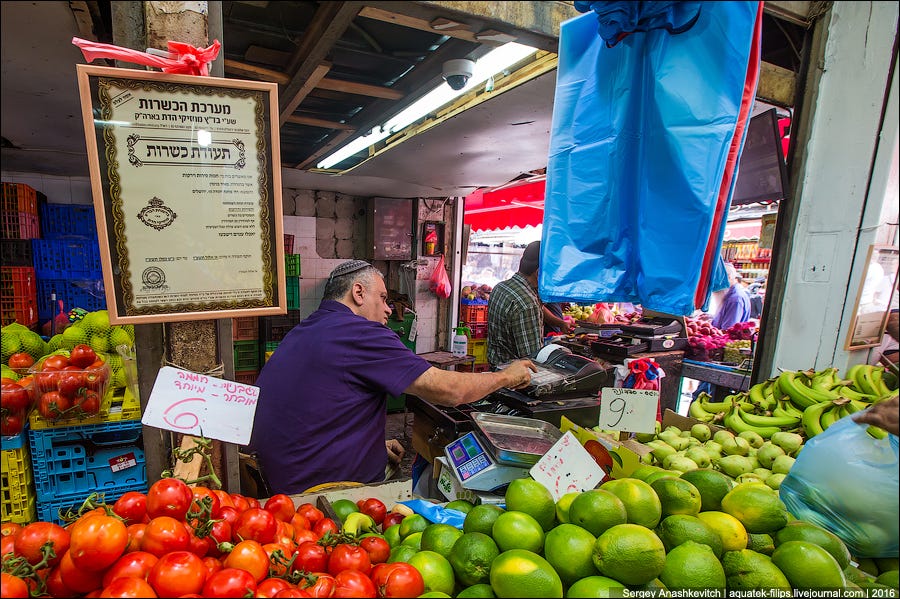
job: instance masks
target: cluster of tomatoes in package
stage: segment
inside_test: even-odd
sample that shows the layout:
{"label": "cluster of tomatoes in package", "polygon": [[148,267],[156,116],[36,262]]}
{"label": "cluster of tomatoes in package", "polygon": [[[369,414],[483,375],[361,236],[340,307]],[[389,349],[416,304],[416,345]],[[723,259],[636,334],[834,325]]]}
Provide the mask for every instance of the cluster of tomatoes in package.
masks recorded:
{"label": "cluster of tomatoes in package", "polygon": [[111,506],[94,507],[89,501],[72,523],[64,527],[50,522],[36,522],[23,526],[6,522],[2,526],[2,584],[4,597],[48,596],[53,597],[364,597],[417,597],[425,591],[421,572],[406,562],[387,563],[391,547],[384,537],[373,532],[350,533],[309,502],[296,507],[289,495],[274,495],[261,506],[259,500],[203,487],[191,487],[176,478],[164,478],[152,484],[147,494],[128,491]]}
{"label": "cluster of tomatoes in package", "polygon": [[3,377],[0,389],[0,436],[11,437],[21,433],[30,410],[33,405],[33,381],[27,377],[17,380]]}
{"label": "cluster of tomatoes in package", "polygon": [[73,418],[89,417],[99,413],[102,400],[109,384],[110,368],[102,356],[96,353],[88,344],[78,344],[70,351],[60,350],[44,357],[30,369],[30,373],[33,378],[33,388],[39,414],[44,418],[52,421]]}

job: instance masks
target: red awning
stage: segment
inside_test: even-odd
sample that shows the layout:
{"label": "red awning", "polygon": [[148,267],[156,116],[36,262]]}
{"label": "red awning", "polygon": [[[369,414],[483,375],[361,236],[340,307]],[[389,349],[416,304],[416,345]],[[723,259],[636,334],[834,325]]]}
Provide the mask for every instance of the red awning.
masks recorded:
{"label": "red awning", "polygon": [[542,176],[517,181],[493,189],[476,191],[465,198],[464,223],[470,225],[473,231],[498,230],[515,227],[535,226],[543,222],[544,197],[546,177]]}

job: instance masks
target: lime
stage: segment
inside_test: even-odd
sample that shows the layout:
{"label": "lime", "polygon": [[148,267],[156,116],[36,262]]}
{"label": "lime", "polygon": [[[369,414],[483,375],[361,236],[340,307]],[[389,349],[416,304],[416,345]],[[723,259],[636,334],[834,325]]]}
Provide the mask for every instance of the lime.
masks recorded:
{"label": "lime", "polygon": [[608,529],[616,525],[627,523],[628,519],[627,511],[621,500],[611,492],[599,489],[584,491],[572,501],[569,510],[569,518],[571,523],[580,526],[596,536],[601,534]]}
{"label": "lime", "polygon": [[443,507],[446,509],[453,509],[467,514],[475,506],[471,502],[464,500],[455,500],[448,503]]}
{"label": "lime", "polygon": [[579,579],[598,574],[591,558],[596,541],[596,537],[586,530],[574,524],[560,524],[547,533],[545,540],[544,556],[557,572],[565,585],[570,585]]}
{"label": "lime", "polygon": [[[850,553],[843,541],[833,533],[815,524],[804,521],[795,521],[789,523],[772,535],[775,547],[789,541],[807,541],[820,546],[830,553],[836,560],[842,569],[848,567],[850,560]],[[873,574],[871,566],[867,569],[862,567],[862,562],[860,562],[860,568]]]}
{"label": "lime", "polygon": [[701,511],[701,495],[697,488],[685,479],[673,477],[661,477],[652,482],[651,486],[658,496],[661,503],[663,518],[675,514],[682,514],[695,515]]}
{"label": "lime", "polygon": [[645,584],[658,577],[662,571],[665,563],[665,548],[662,542],[653,531],[635,524],[621,524],[610,528],[598,537],[592,558],[595,565],[601,574],[615,578],[628,586]]}
{"label": "lime", "polygon": [[400,526],[399,524],[395,524],[390,526],[384,531],[383,535],[385,539],[389,544],[392,548],[400,544],[401,540],[400,531],[399,533]]}
{"label": "lime", "polygon": [[724,551],[735,551],[747,548],[749,537],[742,523],[732,516],[723,512],[711,511],[707,512],[702,512],[696,516],[712,528],[719,536],[722,541],[722,546]]}
{"label": "lime", "polygon": [[450,552],[448,560],[453,568],[457,579],[463,584],[473,585],[488,582],[492,561],[501,553],[495,541],[487,535],[477,532],[470,532],[462,535],[454,544]]}
{"label": "lime", "polygon": [[359,511],[359,509],[355,502],[348,499],[338,499],[330,503],[331,507],[342,524],[346,519],[346,518],[350,513]]}
{"label": "lime", "polygon": [[708,545],[718,560],[723,551],[723,543],[718,533],[710,526],[696,516],[684,514],[675,514],[665,518],[658,526],[656,533],[663,542],[667,551],[671,551],[675,548],[688,541],[693,541],[699,544]]}
{"label": "lime", "polygon": [[492,536],[501,551],[506,551],[512,549],[523,549],[540,553],[544,544],[544,532],[537,520],[527,513],[516,511],[507,511],[497,517],[492,528]]}
{"label": "lime", "polygon": [[496,597],[491,586],[488,584],[475,584],[464,589],[457,594],[456,597],[461,599],[474,598],[492,598]]}
{"label": "lime", "polygon": [[792,587],[787,579],[778,567],[774,564],[769,556],[747,549],[725,552],[722,558],[722,562],[726,577],[726,584],[729,591],[736,591],[765,590],[768,596],[772,596],[774,590],[792,593]]}
{"label": "lime", "polygon": [[463,535],[462,531],[448,524],[438,523],[434,523],[427,526],[422,533],[421,544],[421,549],[424,550],[434,551],[447,558],[455,542]]}
{"label": "lime", "polygon": [[561,523],[570,523],[569,514],[569,510],[572,502],[581,492],[570,492],[560,497],[556,504],[556,514],[557,520]]}
{"label": "lime", "polygon": [[523,549],[514,549],[502,553],[493,561],[490,574],[490,584],[497,596],[504,598],[563,598],[563,586],[559,576],[550,564],[538,554]]}
{"label": "lime", "polygon": [[426,592],[435,591],[443,592],[449,595],[453,593],[455,582],[453,569],[447,559],[434,551],[419,551],[406,561],[412,565],[420,572],[424,581]]}
{"label": "lime", "polygon": [[740,520],[749,533],[773,533],[784,527],[788,523],[787,511],[777,492],[771,489],[764,484],[744,483],[738,485],[722,498],[722,510]]}
{"label": "lime", "polygon": [[418,552],[421,548],[422,532],[415,532],[408,535],[401,540],[401,545],[406,545],[415,548]]}
{"label": "lime", "polygon": [[417,549],[409,545],[401,545],[394,546],[391,550],[387,561],[388,563],[401,562],[408,562],[409,558],[417,553]]}
{"label": "lime", "polygon": [[625,587],[623,584],[614,579],[603,576],[596,575],[582,578],[570,586],[565,597],[570,598],[585,598],[608,597],[622,597]]}
{"label": "lime", "polygon": [[846,587],[846,580],[841,568],[833,556],[823,548],[813,543],[804,541],[788,541],[780,544],[774,551],[771,557],[772,561],[784,574],[794,589],[822,589],[827,588],[836,589]]}
{"label": "lime", "polygon": [[510,511],[518,511],[530,515],[539,523],[544,531],[550,530],[554,526],[556,515],[556,504],[549,490],[542,484],[530,478],[514,479],[509,485],[505,494],[506,509]]}
{"label": "lime", "polygon": [[606,481],[600,486],[601,490],[609,491],[618,497],[624,505],[626,510],[628,523],[636,524],[650,528],[654,528],[660,521],[662,510],[662,506],[659,498],[651,486],[646,482],[633,478]]}
{"label": "lime", "polygon": [[405,517],[399,524],[400,527],[399,532],[402,539],[404,539],[411,534],[424,531],[430,522],[421,515],[419,514],[412,514]]}
{"label": "lime", "polygon": [[463,528],[464,533],[475,532],[479,532],[490,536],[492,533],[492,527],[498,516],[504,512],[504,509],[492,504],[482,504],[474,506],[467,515],[464,521]]}
{"label": "lime", "polygon": [[668,552],[665,559],[665,565],[659,577],[662,583],[670,590],[683,589],[697,590],[704,589],[717,589],[724,591],[726,584],[725,572],[719,560],[708,545],[698,543],[688,540]]}
{"label": "lime", "polygon": [[717,511],[721,509],[721,499],[733,488],[733,482],[728,476],[716,470],[703,468],[683,473],[680,478],[689,482],[695,486],[699,492],[701,497],[701,511]]}

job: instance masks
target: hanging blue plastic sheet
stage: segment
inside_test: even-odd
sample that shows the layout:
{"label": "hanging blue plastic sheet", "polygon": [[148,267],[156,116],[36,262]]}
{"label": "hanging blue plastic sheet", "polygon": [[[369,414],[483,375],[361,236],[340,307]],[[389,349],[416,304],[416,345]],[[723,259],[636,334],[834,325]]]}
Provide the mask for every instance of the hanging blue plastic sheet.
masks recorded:
{"label": "hanging blue plastic sheet", "polygon": [[694,25],[675,36],[665,28],[627,34],[611,49],[597,34],[597,17],[593,12],[568,21],[561,26],[559,60],[547,176],[539,292],[544,301],[629,302],[670,314],[688,314],[707,301],[711,290],[727,287],[719,253],[744,130],[755,93],[762,5],[758,2],[704,2]]}

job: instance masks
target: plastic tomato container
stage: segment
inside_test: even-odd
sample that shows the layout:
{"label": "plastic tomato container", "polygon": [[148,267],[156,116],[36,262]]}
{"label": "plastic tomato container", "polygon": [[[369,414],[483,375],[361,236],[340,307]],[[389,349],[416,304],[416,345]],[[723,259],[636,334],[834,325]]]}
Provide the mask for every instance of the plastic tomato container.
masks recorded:
{"label": "plastic tomato container", "polygon": [[34,399],[36,408],[41,417],[50,421],[70,421],[77,425],[81,419],[94,417],[100,412],[101,404],[109,386],[111,370],[106,361],[98,357],[89,367],[79,367],[71,365],[67,353],[61,352],[46,356],[34,365],[30,371],[33,378]]}

